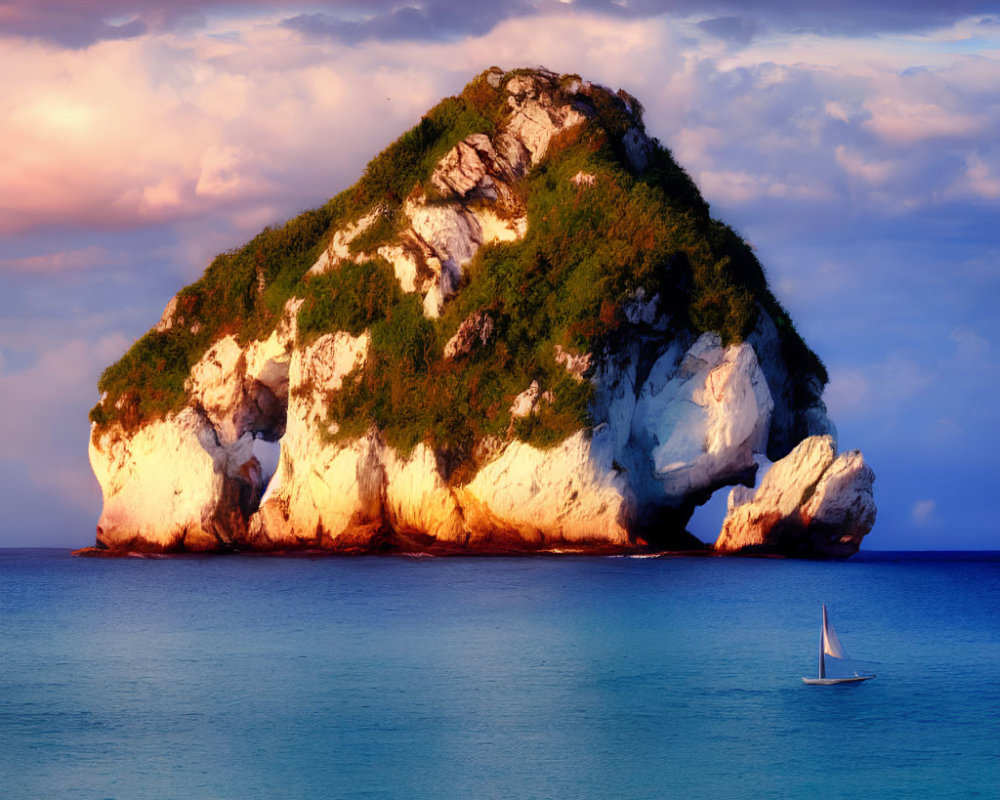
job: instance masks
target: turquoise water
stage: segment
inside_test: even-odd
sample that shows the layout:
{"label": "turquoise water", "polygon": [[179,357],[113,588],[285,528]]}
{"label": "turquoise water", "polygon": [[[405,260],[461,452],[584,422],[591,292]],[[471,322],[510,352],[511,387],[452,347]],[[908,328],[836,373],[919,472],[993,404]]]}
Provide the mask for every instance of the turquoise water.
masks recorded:
{"label": "turquoise water", "polygon": [[[1000,557],[927,557],[866,554],[842,564],[757,559],[493,558],[291,558],[239,557],[99,560],[70,558],[64,551],[0,550],[0,796],[5,800],[65,798],[282,798],[894,798],[993,798],[1000,792]],[[826,602],[845,647],[880,677],[855,687],[806,687],[798,677],[814,674],[821,602]]]}

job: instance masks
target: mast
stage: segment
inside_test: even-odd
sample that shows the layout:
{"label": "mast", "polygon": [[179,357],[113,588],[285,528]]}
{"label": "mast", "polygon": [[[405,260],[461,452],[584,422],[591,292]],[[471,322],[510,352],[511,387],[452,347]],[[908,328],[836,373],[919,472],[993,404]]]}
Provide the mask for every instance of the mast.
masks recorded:
{"label": "mast", "polygon": [[820,679],[825,678],[825,651],[826,639],[827,617],[827,612],[825,604],[822,605],[823,619],[820,638],[819,655],[819,659],[818,676]]}

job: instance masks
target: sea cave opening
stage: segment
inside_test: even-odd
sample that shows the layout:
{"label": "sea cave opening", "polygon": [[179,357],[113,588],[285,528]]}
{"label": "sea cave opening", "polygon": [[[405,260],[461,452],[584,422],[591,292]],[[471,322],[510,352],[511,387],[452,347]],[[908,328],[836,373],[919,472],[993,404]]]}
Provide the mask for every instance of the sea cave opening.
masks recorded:
{"label": "sea cave opening", "polygon": [[261,481],[262,491],[258,507],[268,497],[272,481],[276,472],[280,458],[281,444],[281,439],[269,440],[260,434],[256,434],[253,443],[253,454],[256,458],[260,466],[262,476]]}
{"label": "sea cave opening", "polygon": [[[707,501],[696,507],[686,527],[689,532],[707,545],[713,545],[720,535],[727,514],[729,495],[734,487],[726,485],[716,489]],[[763,478],[771,468],[772,464],[765,456],[755,452],[754,457],[757,467],[754,477],[754,484],[751,488],[755,491],[761,484]]]}
{"label": "sea cave opening", "polygon": [[280,459],[282,442],[286,430],[289,395],[289,360],[285,358],[272,358],[267,361],[254,379],[245,384],[242,409],[244,430],[252,435],[252,453],[259,466],[260,472],[259,489],[253,493],[260,498],[247,509],[247,514],[254,514],[268,497],[273,489]]}
{"label": "sea cave opening", "polygon": [[711,546],[719,536],[726,514],[728,497],[731,487],[726,486],[716,490],[706,502],[696,507],[686,527],[689,532],[705,544]]}

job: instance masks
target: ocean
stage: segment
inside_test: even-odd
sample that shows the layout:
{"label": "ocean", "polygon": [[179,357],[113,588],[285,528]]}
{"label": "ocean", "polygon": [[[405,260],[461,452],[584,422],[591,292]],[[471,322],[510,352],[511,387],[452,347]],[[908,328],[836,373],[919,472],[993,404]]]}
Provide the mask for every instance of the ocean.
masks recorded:
{"label": "ocean", "polygon": [[[821,563],[770,559],[573,557],[459,558],[246,556],[102,559],[71,558],[66,550],[0,550],[0,798],[7,800],[160,800],[436,799],[855,798],[995,798],[1000,791],[1000,554],[860,554],[847,562]],[[815,675],[822,602],[826,603],[843,645],[877,679],[851,686],[811,687],[799,678]]]}

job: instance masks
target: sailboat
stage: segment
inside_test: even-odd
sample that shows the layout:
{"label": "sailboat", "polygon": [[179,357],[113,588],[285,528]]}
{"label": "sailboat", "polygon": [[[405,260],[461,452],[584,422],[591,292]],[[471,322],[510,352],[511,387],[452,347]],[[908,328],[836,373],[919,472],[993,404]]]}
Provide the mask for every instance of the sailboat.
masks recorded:
{"label": "sailboat", "polygon": [[861,682],[877,677],[873,675],[860,675],[855,671],[851,677],[826,677],[826,661],[827,657],[838,660],[846,660],[848,657],[832,625],[828,619],[827,610],[825,604],[821,607],[823,612],[818,667],[818,677],[814,678],[803,677],[802,681],[806,684],[813,685],[830,685]]}

